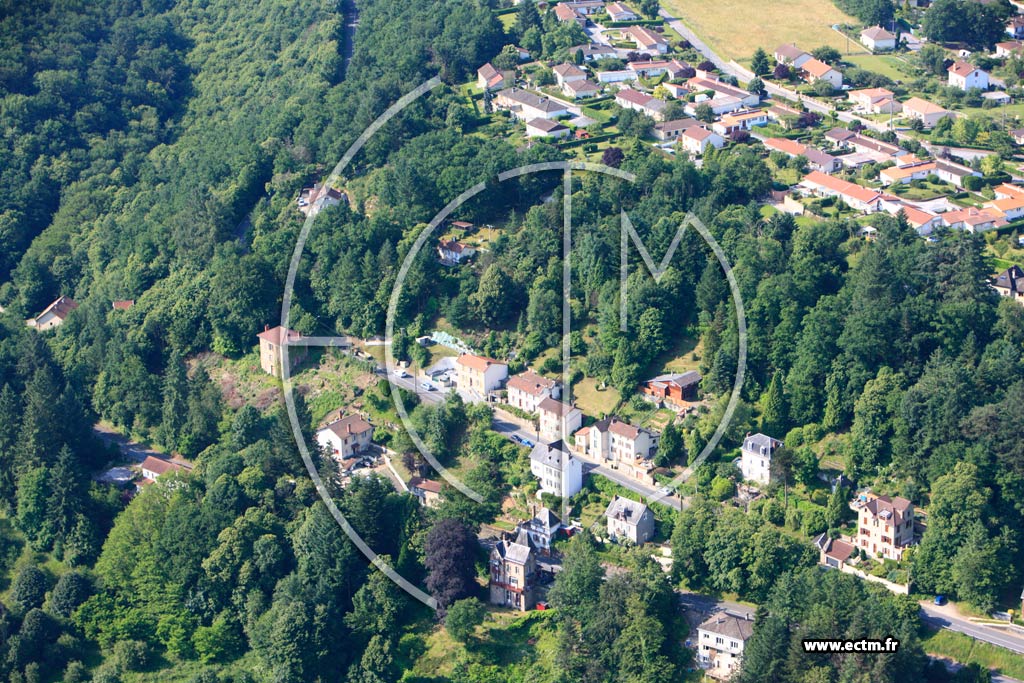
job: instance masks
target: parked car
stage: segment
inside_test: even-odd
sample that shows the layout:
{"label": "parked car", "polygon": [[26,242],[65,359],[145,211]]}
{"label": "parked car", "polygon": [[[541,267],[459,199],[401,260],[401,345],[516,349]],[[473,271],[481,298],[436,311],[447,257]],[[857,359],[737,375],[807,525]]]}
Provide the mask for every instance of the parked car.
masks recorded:
{"label": "parked car", "polygon": [[940,606],[944,605],[948,602],[945,596],[940,594],[935,596],[934,603],[935,605]]}
{"label": "parked car", "polygon": [[529,448],[533,448],[535,445],[533,442],[527,439],[522,439],[521,441],[522,445],[523,445]]}
{"label": "parked car", "polygon": [[509,438],[514,442],[518,444],[522,444],[523,440],[519,435],[515,434],[511,434]]}
{"label": "parked car", "polygon": [[421,390],[422,389],[426,391],[435,391],[435,387],[431,384],[425,381],[420,383]]}

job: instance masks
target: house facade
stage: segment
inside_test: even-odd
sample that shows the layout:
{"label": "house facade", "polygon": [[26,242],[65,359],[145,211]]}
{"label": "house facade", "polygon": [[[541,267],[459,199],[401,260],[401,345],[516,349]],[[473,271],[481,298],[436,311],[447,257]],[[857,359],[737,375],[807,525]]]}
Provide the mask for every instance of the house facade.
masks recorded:
{"label": "house facade", "polygon": [[488,91],[499,90],[506,87],[514,82],[514,71],[496,69],[489,61],[477,70],[477,74],[478,78],[477,85],[482,90]]}
{"label": "house facade", "polygon": [[576,407],[547,396],[538,403],[539,435],[541,441],[550,442],[561,440],[574,433],[582,426],[582,411]]}
{"label": "house facade", "polygon": [[306,347],[292,345],[302,338],[301,334],[293,330],[287,330],[279,325],[273,328],[265,325],[265,330],[257,335],[259,340],[259,352],[261,369],[266,373],[278,378],[282,377],[282,347],[287,340],[289,344],[289,372],[293,371],[307,356],[308,351]]}
{"label": "house facade", "polygon": [[992,286],[1000,296],[1011,298],[1024,306],[1024,270],[1016,264],[999,274],[993,282]]}
{"label": "house facade", "polygon": [[722,612],[713,615],[698,627],[697,632],[698,663],[704,669],[707,676],[717,680],[726,680],[732,677],[739,669],[742,661],[745,644],[752,636],[754,624],[750,619]]}
{"label": "house facade", "polygon": [[456,387],[461,392],[469,392],[480,397],[485,397],[490,393],[500,388],[508,376],[508,367],[505,363],[492,359],[467,353],[459,356],[456,360]]}
{"label": "house facade", "polygon": [[625,541],[638,545],[648,542],[653,538],[655,530],[655,522],[653,514],[649,508],[643,503],[615,495],[604,513],[607,520],[607,532],[610,539],[620,542]]}
{"label": "house facade", "polygon": [[552,443],[541,443],[536,445],[531,452],[531,473],[539,479],[539,493],[547,493],[564,498],[573,496],[581,490],[583,478],[581,462],[565,450],[562,442],[558,441]]}
{"label": "house facade", "polygon": [[506,384],[507,392],[507,403],[516,408],[531,413],[536,413],[540,402],[547,398],[558,399],[561,395],[561,384],[555,380],[544,377],[530,370],[528,370],[510,378]]}
{"label": "house facade", "polygon": [[698,390],[702,378],[699,372],[693,371],[682,373],[672,373],[657,376],[644,382],[640,388],[641,394],[647,399],[662,405],[670,406],[676,409],[684,408],[686,403],[696,401],[698,396]]}
{"label": "house facade", "polygon": [[39,316],[26,320],[26,326],[43,331],[53,329],[61,325],[71,312],[75,310],[79,304],[69,297],[61,296],[47,307]]}
{"label": "house facade", "polygon": [[878,496],[868,492],[857,497],[851,504],[851,508],[857,513],[858,519],[857,546],[871,556],[899,561],[907,547],[914,543],[914,505],[908,500],[901,497]]}
{"label": "house facade", "polygon": [[520,525],[520,529],[526,532],[533,548],[543,555],[549,553],[552,546],[563,526],[561,519],[547,507],[542,507],[532,519]]}
{"label": "house facade", "polygon": [[765,485],[772,483],[771,462],[774,453],[784,446],[782,442],[759,432],[758,434],[746,436],[741,447],[741,470],[743,479]]}
{"label": "house facade", "polygon": [[496,544],[490,555],[489,589],[490,603],[523,611],[530,610],[535,607],[536,558],[528,536],[524,530],[520,530],[514,539],[503,539]]}
{"label": "house facade", "polygon": [[426,479],[419,477],[413,477],[408,484],[409,492],[416,496],[421,506],[429,508],[436,508],[442,503],[441,492],[441,482],[434,480]]}
{"label": "house facade", "polygon": [[957,61],[948,68],[948,85],[964,90],[975,88],[985,90],[989,87],[989,74],[985,71],[976,67],[965,61]]}
{"label": "house facade", "polygon": [[164,474],[171,472],[186,472],[189,470],[182,465],[168,460],[148,455],[140,465],[140,471],[143,478],[150,481],[154,481]]}
{"label": "house facade", "polygon": [[902,112],[905,117],[912,119],[916,119],[921,121],[925,129],[933,128],[940,119],[955,116],[953,112],[947,110],[940,106],[917,97],[912,97],[902,103]]}
{"label": "house facade", "polygon": [[347,460],[366,449],[372,443],[373,426],[361,417],[357,415],[350,415],[334,421],[317,431],[315,440],[335,459],[341,461]]}
{"label": "house facade", "polygon": [[862,31],[860,35],[860,42],[874,52],[887,51],[891,51],[895,49],[899,39],[897,35],[886,30],[878,26],[873,26]]}

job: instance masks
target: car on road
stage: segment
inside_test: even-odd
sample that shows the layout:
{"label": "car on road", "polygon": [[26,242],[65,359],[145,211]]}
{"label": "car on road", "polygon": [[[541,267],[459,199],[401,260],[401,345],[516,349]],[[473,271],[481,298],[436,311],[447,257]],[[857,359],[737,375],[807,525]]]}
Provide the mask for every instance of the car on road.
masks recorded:
{"label": "car on road", "polygon": [[661,488],[657,490],[658,495],[666,496],[670,496],[674,494],[674,489],[670,487],[666,486]]}
{"label": "car on road", "polygon": [[398,372],[397,370],[397,376],[402,379],[407,379],[411,377],[411,375],[407,372],[403,370],[399,370]]}
{"label": "car on road", "polygon": [[509,437],[511,441],[512,441],[518,444],[522,444],[523,442],[523,438],[516,434],[511,434]]}
{"label": "car on road", "polygon": [[532,448],[536,445],[533,442],[527,439],[521,439],[522,446],[523,445],[527,447]]}
{"label": "car on road", "polygon": [[934,600],[934,604],[938,606],[942,606],[946,604],[947,600],[945,596],[940,594],[936,596]]}
{"label": "car on road", "polygon": [[435,387],[431,384],[425,381],[420,383],[420,388],[426,391],[435,391]]}

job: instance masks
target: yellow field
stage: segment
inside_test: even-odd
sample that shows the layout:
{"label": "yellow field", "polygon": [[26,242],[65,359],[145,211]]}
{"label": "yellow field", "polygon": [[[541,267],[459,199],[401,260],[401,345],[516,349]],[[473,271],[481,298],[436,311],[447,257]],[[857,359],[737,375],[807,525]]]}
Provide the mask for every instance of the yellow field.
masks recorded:
{"label": "yellow field", "polygon": [[[679,18],[716,52],[725,59],[748,60],[758,46],[764,48],[770,57],[778,45],[793,43],[808,51],[820,46],[831,45],[846,54],[848,41],[845,36],[832,29],[832,24],[857,24],[856,20],[842,12],[829,0],[774,0],[754,5],[747,0],[662,0],[662,4],[675,17]],[[867,52],[858,41],[850,39],[848,48],[852,54],[862,54]]]}

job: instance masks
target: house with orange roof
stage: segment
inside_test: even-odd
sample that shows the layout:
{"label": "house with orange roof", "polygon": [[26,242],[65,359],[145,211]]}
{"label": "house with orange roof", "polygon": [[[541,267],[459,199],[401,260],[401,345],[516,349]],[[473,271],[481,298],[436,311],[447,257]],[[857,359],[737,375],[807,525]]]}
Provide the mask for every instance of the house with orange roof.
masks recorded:
{"label": "house with orange roof", "polygon": [[335,460],[342,461],[350,459],[370,446],[374,431],[373,426],[359,415],[348,415],[332,422],[323,427],[316,432],[316,440]]}
{"label": "house with orange roof", "polygon": [[896,183],[907,184],[915,180],[925,179],[930,174],[936,173],[936,162],[932,161],[920,161],[906,165],[890,167],[882,170],[879,174],[880,181],[888,186]]}
{"label": "house with orange roof", "polygon": [[1020,198],[1024,198],[1024,186],[1007,183],[1003,183],[994,188],[995,199]]}
{"label": "house with orange roof", "polygon": [[903,204],[896,213],[903,213],[907,221],[920,235],[924,236],[929,234],[936,228],[942,224],[942,218],[938,215],[907,204]]}
{"label": "house with orange roof", "polygon": [[695,125],[683,131],[679,138],[680,145],[689,153],[694,156],[702,156],[706,151],[709,146],[720,149],[725,145],[725,139],[716,133]]}
{"label": "house with orange roof", "polygon": [[712,130],[722,136],[727,137],[737,130],[749,130],[754,127],[767,125],[769,121],[769,115],[764,110],[749,110],[747,111],[738,111],[734,113],[723,115],[720,120],[715,122],[712,126]]}
{"label": "house with orange roof", "polygon": [[506,400],[509,405],[529,413],[536,413],[541,401],[547,398],[559,399],[561,395],[561,384],[555,380],[540,375],[531,370],[527,370],[508,379],[506,386],[507,392]]}
{"label": "house with orange roof", "polygon": [[890,32],[879,26],[873,26],[862,31],[860,35],[860,42],[873,52],[891,51],[895,49],[899,39],[898,35]]}
{"label": "house with orange roof", "polygon": [[801,68],[805,75],[805,79],[811,83],[824,80],[830,83],[836,89],[841,88],[843,84],[843,74],[831,66],[823,62],[812,57],[812,58],[804,62]]}
{"label": "house with orange roof", "polygon": [[925,128],[929,129],[935,126],[940,119],[948,117],[955,117],[954,113],[940,106],[917,97],[912,97],[902,103],[902,112],[905,117],[920,120]]}
{"label": "house with orange roof", "polygon": [[282,376],[281,370],[282,366],[281,362],[283,357],[282,348],[287,341],[289,345],[289,368],[291,372],[306,358],[309,349],[304,346],[297,346],[293,344],[302,339],[302,334],[293,330],[287,330],[281,326],[271,328],[266,324],[264,331],[258,334],[261,369],[266,373],[279,378]]}
{"label": "house with orange roof", "polygon": [[70,314],[73,311],[80,305],[69,297],[61,296],[44,309],[38,316],[29,319],[25,321],[27,326],[35,329],[44,331],[56,328],[62,324]]}
{"label": "house with orange roof", "polygon": [[465,353],[456,358],[456,388],[461,392],[468,392],[484,398],[493,391],[499,389],[508,377],[508,366],[503,362],[477,355]]}
{"label": "house with orange roof", "polygon": [[894,114],[902,112],[902,105],[896,100],[893,92],[885,88],[867,88],[848,92],[848,100],[858,108],[867,113],[875,114],[890,113]]}
{"label": "house with orange roof", "polygon": [[941,214],[943,224],[953,229],[960,229],[972,233],[980,232],[1003,226],[1008,222],[1000,213],[993,209],[987,208],[980,209],[972,207],[955,211],[951,211]]}
{"label": "house with orange roof", "polygon": [[1011,222],[1024,217],[1024,198],[1007,198],[1003,199],[997,199],[983,203],[983,208],[993,209],[1003,216],[1007,221]]}
{"label": "house with orange roof", "polygon": [[482,90],[500,90],[511,84],[514,80],[514,71],[506,70],[497,70],[489,61],[477,70],[478,80],[478,87]]}
{"label": "house with orange roof", "polygon": [[805,191],[818,196],[840,198],[853,209],[865,212],[875,212],[880,210],[884,195],[877,191],[829,175],[818,171],[811,171],[799,184]]}
{"label": "house with orange roof", "polygon": [[783,138],[768,138],[762,141],[768,149],[781,152],[792,158],[802,156],[808,161],[808,165],[813,169],[827,173],[831,173],[842,168],[842,160],[826,153],[816,148],[796,141]]}
{"label": "house with orange roof", "polygon": [[631,26],[621,31],[625,37],[634,41],[639,51],[649,54],[663,54],[667,52],[669,47],[668,42],[662,35],[646,27],[640,26]]}
{"label": "house with orange roof", "polygon": [[951,65],[948,69],[948,85],[964,90],[975,88],[982,90],[988,89],[989,85],[989,73],[965,61],[961,60]]}

